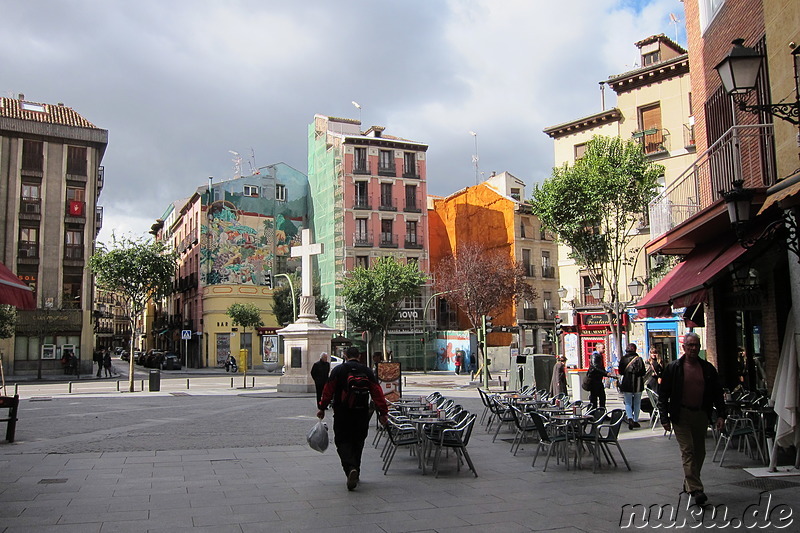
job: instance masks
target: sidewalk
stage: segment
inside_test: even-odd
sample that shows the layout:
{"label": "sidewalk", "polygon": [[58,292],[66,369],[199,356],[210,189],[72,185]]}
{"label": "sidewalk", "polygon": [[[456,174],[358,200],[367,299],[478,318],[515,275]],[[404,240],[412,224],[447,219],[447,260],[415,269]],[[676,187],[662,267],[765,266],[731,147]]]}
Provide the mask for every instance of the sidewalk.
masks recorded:
{"label": "sidewalk", "polygon": [[[288,429],[268,429],[280,419],[304,428],[314,423],[308,405],[312,395],[283,395],[266,389],[244,393],[240,391],[214,400],[215,412],[181,415],[181,405],[203,399],[180,396],[119,396],[105,400],[129,411],[156,405],[175,408],[145,411],[143,423],[123,428],[98,426],[67,438],[74,442],[92,443],[118,435],[152,434],[153,449],[139,449],[132,445],[125,451],[66,453],[44,453],[42,444],[24,439],[24,421],[18,427],[19,442],[0,445],[0,533],[35,532],[338,532],[437,532],[618,531],[623,504],[677,505],[682,476],[677,443],[648,428],[621,432],[621,443],[633,471],[627,471],[615,450],[620,468],[605,466],[594,475],[589,467],[570,471],[551,460],[545,473],[542,458],[531,468],[535,445],[525,444],[516,457],[509,454],[512,433],[504,428],[495,443],[483,427],[476,426],[468,447],[479,477],[464,468],[457,472],[453,453],[443,460],[439,478],[421,475],[415,458],[399,450],[386,477],[381,472],[381,458],[368,437],[362,467],[361,485],[349,493],[333,446],[322,455],[309,449],[301,431],[287,440],[296,444],[274,444],[286,438]],[[729,517],[741,516],[747,506],[759,503],[760,490],[772,493],[771,507],[785,503],[799,510],[796,486],[789,478],[766,480],[753,478],[740,467],[753,464],[742,454],[735,451],[724,469],[711,462],[712,440],[708,439],[709,455],[702,475],[712,504],[727,506]],[[202,442],[185,449],[169,449],[166,430],[179,421],[209,435],[226,431],[218,422],[218,413],[248,413],[251,432],[264,442],[260,446],[204,448]],[[405,394],[412,397],[438,390],[479,415],[483,409],[475,389],[449,373],[408,373]],[[82,423],[90,424],[92,398],[77,399],[74,408]],[[47,405],[25,401],[20,417],[46,417]],[[612,391],[608,408],[619,407],[619,398]],[[268,407],[282,401],[279,413]]]}

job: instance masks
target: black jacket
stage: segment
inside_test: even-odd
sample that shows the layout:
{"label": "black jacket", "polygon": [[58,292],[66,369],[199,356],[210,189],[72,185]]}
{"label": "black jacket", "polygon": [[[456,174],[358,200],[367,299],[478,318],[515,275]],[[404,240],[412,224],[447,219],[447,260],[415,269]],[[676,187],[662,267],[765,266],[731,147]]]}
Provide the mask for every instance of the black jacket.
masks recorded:
{"label": "black jacket", "polygon": [[[680,358],[668,364],[662,374],[662,381],[658,389],[658,407],[662,424],[667,421],[678,422],[680,414],[684,379],[684,363],[685,355]],[[722,388],[717,371],[714,366],[703,359],[699,359],[702,369],[705,384],[702,407],[711,421],[714,407],[716,407],[718,417],[725,418],[726,412]]]}
{"label": "black jacket", "polygon": [[635,353],[626,353],[621,359],[619,365],[619,371],[622,376],[619,389],[623,392],[639,393],[644,390],[644,377],[646,370],[644,363],[641,358]]}

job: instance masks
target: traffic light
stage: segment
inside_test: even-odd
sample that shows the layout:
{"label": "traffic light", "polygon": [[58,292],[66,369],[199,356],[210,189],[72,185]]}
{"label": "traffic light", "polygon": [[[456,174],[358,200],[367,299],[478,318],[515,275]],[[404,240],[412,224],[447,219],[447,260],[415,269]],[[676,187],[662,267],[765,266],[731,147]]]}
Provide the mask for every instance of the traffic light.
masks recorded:
{"label": "traffic light", "polygon": [[266,273],[265,278],[265,284],[268,288],[272,289],[273,287],[273,275],[271,271],[271,270]]}
{"label": "traffic light", "polygon": [[487,333],[493,332],[492,331],[492,323],[491,321],[493,317],[491,316],[483,315],[482,318],[482,326],[483,336],[485,340],[485,338]]}
{"label": "traffic light", "polygon": [[562,318],[558,315],[556,315],[554,319],[555,325],[555,335],[556,337],[560,337],[563,332],[562,327]]}

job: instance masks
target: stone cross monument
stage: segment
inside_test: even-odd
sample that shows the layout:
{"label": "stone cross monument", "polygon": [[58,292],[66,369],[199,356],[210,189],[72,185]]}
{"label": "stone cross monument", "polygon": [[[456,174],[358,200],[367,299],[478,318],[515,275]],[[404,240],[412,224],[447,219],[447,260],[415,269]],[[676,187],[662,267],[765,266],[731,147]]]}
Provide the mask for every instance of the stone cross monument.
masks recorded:
{"label": "stone cross monument", "polygon": [[301,310],[296,322],[276,332],[284,338],[284,356],[285,372],[276,388],[280,392],[315,392],[315,387],[310,375],[311,366],[317,361],[321,352],[331,353],[331,340],[336,330],[317,321],[312,283],[313,277],[312,257],[324,253],[324,246],[320,243],[312,243],[310,228],[301,231],[301,245],[291,248],[291,257],[301,257]]}

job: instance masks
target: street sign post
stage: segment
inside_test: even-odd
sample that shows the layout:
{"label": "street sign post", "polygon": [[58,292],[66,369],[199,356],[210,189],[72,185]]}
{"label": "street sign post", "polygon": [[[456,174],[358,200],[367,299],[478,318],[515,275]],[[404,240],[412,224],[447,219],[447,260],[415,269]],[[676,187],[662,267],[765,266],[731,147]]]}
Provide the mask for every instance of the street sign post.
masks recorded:
{"label": "street sign post", "polygon": [[183,364],[188,366],[188,340],[190,340],[192,336],[192,330],[182,330],[182,339],[184,342],[184,356],[185,360]]}

